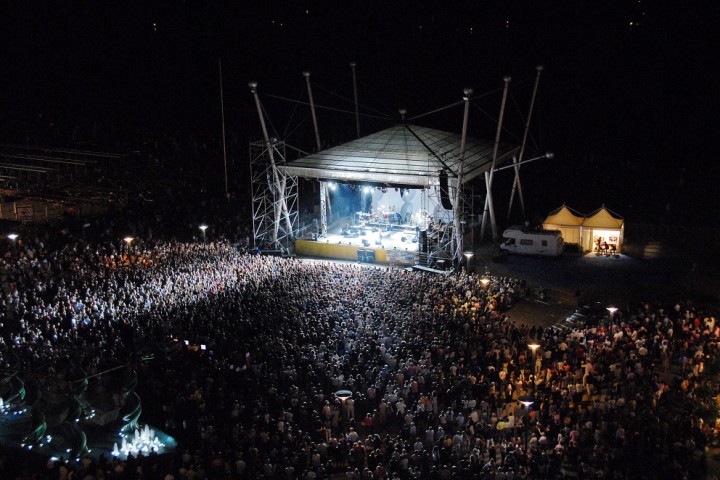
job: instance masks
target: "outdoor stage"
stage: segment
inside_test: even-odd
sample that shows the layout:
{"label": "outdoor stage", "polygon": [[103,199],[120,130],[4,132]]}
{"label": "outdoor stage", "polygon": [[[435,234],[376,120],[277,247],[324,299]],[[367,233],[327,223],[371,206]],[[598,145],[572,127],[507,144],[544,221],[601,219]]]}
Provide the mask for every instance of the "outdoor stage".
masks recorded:
{"label": "outdoor stage", "polygon": [[385,216],[359,213],[341,219],[328,226],[328,234],[315,240],[307,238],[296,240],[296,254],[318,257],[359,261],[361,262],[413,266],[416,262],[416,255],[419,249],[418,237],[419,227],[410,223],[405,223],[400,215],[388,212]]}

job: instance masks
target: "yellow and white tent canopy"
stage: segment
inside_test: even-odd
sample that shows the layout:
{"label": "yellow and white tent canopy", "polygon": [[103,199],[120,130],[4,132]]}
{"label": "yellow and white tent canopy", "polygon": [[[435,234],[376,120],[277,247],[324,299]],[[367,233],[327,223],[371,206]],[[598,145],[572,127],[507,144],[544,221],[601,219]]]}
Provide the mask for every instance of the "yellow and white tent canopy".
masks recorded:
{"label": "yellow and white tent canopy", "polygon": [[586,251],[590,251],[594,249],[598,240],[615,246],[618,252],[623,242],[624,230],[624,222],[623,218],[603,206],[589,215],[585,216],[564,205],[549,214],[543,223],[543,228],[547,230],[561,230],[565,243],[578,244]]}
{"label": "yellow and white tent canopy", "polygon": [[572,210],[564,204],[561,207],[550,213],[543,223],[543,229],[548,230],[560,230],[565,243],[577,244],[581,244],[582,225],[585,218],[579,213]]}
{"label": "yellow and white tent canopy", "polygon": [[618,252],[623,242],[624,230],[624,219],[608,209],[604,205],[586,217],[583,223],[583,247],[587,250],[592,250],[598,240],[601,242],[605,242],[609,245],[614,245]]}

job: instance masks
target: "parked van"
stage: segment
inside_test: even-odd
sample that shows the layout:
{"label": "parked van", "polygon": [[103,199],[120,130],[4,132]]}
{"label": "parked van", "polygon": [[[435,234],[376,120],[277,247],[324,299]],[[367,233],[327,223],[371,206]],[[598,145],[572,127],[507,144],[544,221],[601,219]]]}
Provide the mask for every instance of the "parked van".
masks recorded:
{"label": "parked van", "polygon": [[510,227],[503,232],[503,242],[500,246],[501,251],[508,253],[533,255],[556,256],[562,253],[564,249],[564,242],[560,230],[538,230],[516,225]]}

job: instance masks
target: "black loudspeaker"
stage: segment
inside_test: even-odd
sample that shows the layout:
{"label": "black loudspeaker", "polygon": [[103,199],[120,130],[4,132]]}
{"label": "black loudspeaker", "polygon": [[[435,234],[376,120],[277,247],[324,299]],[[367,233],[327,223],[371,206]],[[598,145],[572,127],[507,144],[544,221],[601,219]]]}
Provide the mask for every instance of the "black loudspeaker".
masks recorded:
{"label": "black loudspeaker", "polygon": [[428,243],[427,230],[420,230],[419,235],[420,250],[423,254],[428,252]]}
{"label": "black loudspeaker", "polygon": [[447,172],[441,171],[439,175],[440,193],[441,203],[443,208],[447,210],[452,210],[453,206],[450,200],[449,195],[448,181],[448,177]]}

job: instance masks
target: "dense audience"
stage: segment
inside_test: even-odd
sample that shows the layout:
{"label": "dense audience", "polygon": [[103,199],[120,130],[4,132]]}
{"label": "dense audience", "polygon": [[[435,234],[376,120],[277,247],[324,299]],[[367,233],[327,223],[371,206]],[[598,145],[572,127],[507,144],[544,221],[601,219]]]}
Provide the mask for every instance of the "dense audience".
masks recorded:
{"label": "dense audience", "polygon": [[[99,372],[125,363],[138,370],[144,413],[141,420],[169,432],[179,443],[174,455],[116,459],[103,456],[47,463],[0,460],[1,478],[98,479],[364,479],[695,478],[703,472],[707,432],[714,428],[693,413],[707,366],[716,360],[720,323],[686,301],[670,305],[631,304],[597,325],[582,330],[530,327],[512,321],[512,306],[527,289],[516,279],[458,273],[447,276],[393,269],[247,254],[228,242],[135,241],[126,245],[77,242],[53,249],[37,239],[26,240],[0,260],[2,285],[0,364],[6,369],[60,374],[48,365],[64,354],[78,359],[86,371]],[[153,343],[179,346],[151,361],[139,361],[139,354]],[[529,342],[541,345],[534,353]]]}

